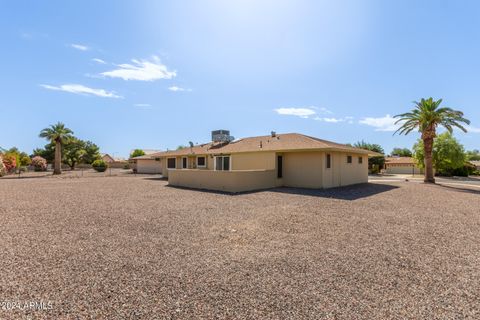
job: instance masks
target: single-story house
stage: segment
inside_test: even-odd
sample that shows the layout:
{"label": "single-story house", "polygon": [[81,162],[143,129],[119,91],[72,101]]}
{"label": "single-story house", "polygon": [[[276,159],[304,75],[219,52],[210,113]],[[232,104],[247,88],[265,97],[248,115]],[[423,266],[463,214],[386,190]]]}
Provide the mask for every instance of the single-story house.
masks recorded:
{"label": "single-story house", "polygon": [[390,174],[423,174],[424,170],[417,165],[415,161],[412,157],[386,157],[385,160],[385,166],[384,164],[385,173]]}
{"label": "single-story house", "polygon": [[468,162],[471,163],[474,167],[475,165],[476,170],[480,170],[480,160],[472,160]]}
{"label": "single-story house", "polygon": [[368,156],[379,156],[377,153],[296,133],[277,134],[273,131],[271,135],[245,138],[234,141],[227,130],[212,131],[212,141],[204,144],[195,145],[179,150],[156,153],[154,156],[159,159],[163,176],[168,178],[168,185],[231,192],[242,192],[283,186],[307,188],[328,188],[368,182]]}
{"label": "single-story house", "polygon": [[101,157],[101,159],[107,163],[109,167],[116,168],[124,168],[127,164],[128,166],[128,161],[124,158],[115,157],[117,158],[115,158],[108,154],[103,154]]}

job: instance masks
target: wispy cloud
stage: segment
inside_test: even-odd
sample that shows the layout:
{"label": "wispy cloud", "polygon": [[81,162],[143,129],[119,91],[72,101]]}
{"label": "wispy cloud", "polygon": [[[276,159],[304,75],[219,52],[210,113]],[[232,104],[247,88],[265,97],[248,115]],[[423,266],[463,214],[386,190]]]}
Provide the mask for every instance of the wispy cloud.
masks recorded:
{"label": "wispy cloud", "polygon": [[386,116],[382,117],[366,117],[360,120],[359,123],[362,124],[370,126],[375,128],[375,131],[396,131],[401,125],[401,123],[396,124],[394,123],[398,120],[397,119],[388,114]]}
{"label": "wispy cloud", "polygon": [[464,128],[466,128],[468,132],[475,133],[480,133],[480,128],[469,125],[468,125]]}
{"label": "wispy cloud", "polygon": [[172,86],[167,89],[174,92],[182,92],[186,91],[188,92],[192,91],[191,89],[179,87],[177,86]]}
{"label": "wispy cloud", "polygon": [[79,44],[71,44],[70,46],[75,49],[82,51],[88,51],[90,48],[88,46]]}
{"label": "wispy cloud", "polygon": [[165,65],[161,63],[159,58],[154,55],[151,61],[145,60],[141,60],[133,59],[132,62],[134,64],[121,64],[116,66],[119,68],[101,73],[104,77],[119,78],[126,80],[151,81],[162,79],[170,79],[176,76],[176,71],[169,71]]}
{"label": "wispy cloud", "polygon": [[98,58],[94,58],[91,60],[99,64],[105,64],[107,63],[103,60]]}
{"label": "wispy cloud", "polygon": [[332,114],[334,113],[330,110],[324,107],[309,106],[311,107],[307,107],[309,108],[317,110],[318,113],[325,114]]}
{"label": "wispy cloud", "polygon": [[321,121],[329,123],[336,123],[345,122],[351,124],[353,123],[353,117],[345,117],[341,118],[329,117],[315,117],[314,120]]}
{"label": "wispy cloud", "polygon": [[296,117],[307,118],[315,116],[317,117],[313,118],[316,120],[325,119],[315,115],[322,114],[324,115],[329,114],[333,114],[333,112],[328,109],[323,107],[309,106],[307,107],[285,107],[274,109],[274,111],[281,115],[298,116]]}
{"label": "wispy cloud", "polygon": [[66,84],[58,86],[47,85],[42,83],[40,86],[46,89],[51,90],[67,92],[75,94],[89,95],[94,96],[109,98],[124,98],[121,96],[117,95],[113,92],[109,92],[103,89],[97,89],[91,88],[78,84]]}
{"label": "wispy cloud", "polygon": [[289,108],[280,108],[274,109],[274,111],[281,115],[286,115],[295,116],[303,118],[307,118],[316,114],[316,111],[310,108],[295,108],[291,107]]}

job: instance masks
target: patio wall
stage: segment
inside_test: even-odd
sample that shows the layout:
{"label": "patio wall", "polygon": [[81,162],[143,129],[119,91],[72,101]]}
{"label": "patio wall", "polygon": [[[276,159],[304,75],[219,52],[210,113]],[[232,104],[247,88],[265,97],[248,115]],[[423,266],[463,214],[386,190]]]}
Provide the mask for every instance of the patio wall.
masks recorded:
{"label": "patio wall", "polygon": [[275,187],[276,183],[276,170],[243,170],[221,171],[190,169],[184,169],[182,170],[168,170],[168,179],[169,185],[184,187],[231,192],[240,192],[265,189]]}

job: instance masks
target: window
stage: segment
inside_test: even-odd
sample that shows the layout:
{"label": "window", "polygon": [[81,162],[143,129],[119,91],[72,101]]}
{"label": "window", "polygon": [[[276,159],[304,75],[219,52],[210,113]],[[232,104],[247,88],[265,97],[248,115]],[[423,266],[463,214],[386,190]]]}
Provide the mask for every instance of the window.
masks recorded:
{"label": "window", "polygon": [[182,167],[183,169],[187,169],[188,167],[188,162],[187,157],[183,157],[182,160]]}
{"label": "window", "polygon": [[170,169],[175,169],[176,167],[176,159],[174,158],[168,158],[167,161],[167,168]]}
{"label": "window", "polygon": [[283,176],[283,156],[277,156],[277,178],[282,178]]}
{"label": "window", "polygon": [[329,169],[331,168],[331,156],[330,154],[326,154],[326,168]]}
{"label": "window", "polygon": [[363,163],[363,157],[361,156],[359,157],[358,158],[358,163],[361,164]]}
{"label": "window", "polygon": [[155,158],[155,161],[160,161],[160,158],[156,157],[158,158]]}
{"label": "window", "polygon": [[203,155],[202,157],[197,157],[197,167],[206,167],[206,159]]}
{"label": "window", "polygon": [[352,163],[352,156],[347,156],[347,163],[350,164]]}
{"label": "window", "polygon": [[215,170],[229,171],[230,169],[230,156],[216,156],[215,159]]}

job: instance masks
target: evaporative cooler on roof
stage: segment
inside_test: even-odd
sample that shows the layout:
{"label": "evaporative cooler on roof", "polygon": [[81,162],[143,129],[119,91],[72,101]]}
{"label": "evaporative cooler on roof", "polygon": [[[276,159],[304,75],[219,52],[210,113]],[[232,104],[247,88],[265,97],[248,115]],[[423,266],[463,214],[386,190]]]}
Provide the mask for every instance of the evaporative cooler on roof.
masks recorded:
{"label": "evaporative cooler on roof", "polygon": [[215,130],[213,131],[212,132],[212,141],[215,142],[229,142],[235,139],[233,136],[230,136],[230,131],[228,130]]}

